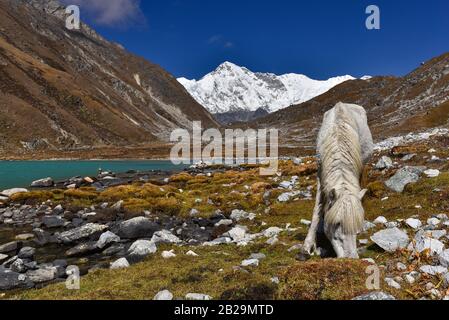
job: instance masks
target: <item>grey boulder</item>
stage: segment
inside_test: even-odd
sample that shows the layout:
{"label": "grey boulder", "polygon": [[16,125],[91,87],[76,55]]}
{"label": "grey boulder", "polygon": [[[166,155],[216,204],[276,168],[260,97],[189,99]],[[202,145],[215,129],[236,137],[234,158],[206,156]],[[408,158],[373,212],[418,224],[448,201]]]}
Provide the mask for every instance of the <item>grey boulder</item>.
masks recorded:
{"label": "grey boulder", "polygon": [[63,227],[66,221],[61,217],[59,216],[44,216],[42,219],[42,223],[48,228],[58,228]]}
{"label": "grey boulder", "polygon": [[84,239],[89,238],[95,237],[103,232],[108,229],[108,226],[99,224],[90,223],[83,226],[69,230],[58,235],[58,239],[64,243],[70,243]]}
{"label": "grey boulder", "polygon": [[389,189],[398,193],[402,193],[407,185],[411,183],[415,183],[419,181],[422,173],[427,169],[424,167],[405,167],[397,171],[395,175],[388,180],[385,184]]}
{"label": "grey boulder", "polygon": [[384,250],[388,252],[394,252],[400,249],[406,248],[410,241],[408,235],[403,231],[397,228],[392,228],[384,230],[375,233],[371,238],[371,240]]}
{"label": "grey boulder", "polygon": [[29,247],[24,247],[21,249],[20,250],[18,254],[18,257],[22,259],[31,259],[34,257],[36,250],[35,248]]}
{"label": "grey boulder", "polygon": [[129,239],[148,238],[153,236],[154,232],[160,230],[160,226],[158,224],[151,221],[147,218],[143,217],[137,217],[135,218],[121,222],[118,227],[117,235],[121,238]]}
{"label": "grey boulder", "polygon": [[37,283],[49,282],[55,279],[58,273],[57,268],[53,267],[46,267],[48,268],[43,268],[35,270],[31,270],[26,273],[27,276],[32,282]]}
{"label": "grey boulder", "polygon": [[51,187],[54,185],[54,181],[52,178],[48,177],[49,178],[40,179],[32,182],[31,185],[32,188],[42,188]]}
{"label": "grey boulder", "polygon": [[18,249],[18,245],[19,245],[17,241],[13,241],[15,242],[11,242],[1,245],[0,246],[0,253],[6,253],[10,252],[15,251]]}
{"label": "grey boulder", "polygon": [[17,273],[10,270],[2,269],[0,267],[0,291],[6,291],[16,289],[29,289],[33,287],[34,286],[33,282],[28,279],[28,277],[22,274]]}
{"label": "grey boulder", "polygon": [[156,253],[157,249],[155,243],[147,240],[137,240],[132,244],[128,250],[128,252],[129,258],[131,262],[136,262],[142,260],[148,256],[148,255]]}

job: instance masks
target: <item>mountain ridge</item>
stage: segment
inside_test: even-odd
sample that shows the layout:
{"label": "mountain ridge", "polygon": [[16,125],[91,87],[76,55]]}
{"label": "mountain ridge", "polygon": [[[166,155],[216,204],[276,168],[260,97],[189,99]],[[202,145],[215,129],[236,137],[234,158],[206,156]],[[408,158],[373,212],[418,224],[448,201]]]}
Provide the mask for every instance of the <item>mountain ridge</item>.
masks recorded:
{"label": "mountain ridge", "polygon": [[[227,115],[227,113],[242,114],[254,113],[261,109],[269,113],[273,113],[289,106],[307,101],[326,92],[335,86],[346,81],[356,79],[349,75],[334,77],[327,80],[314,80],[302,74],[291,73],[278,75],[272,73],[252,72],[248,68],[239,66],[231,62],[227,61],[218,66],[215,70],[198,80],[191,80],[184,78],[177,79],[183,85],[196,101],[202,105],[213,114]],[[240,121],[245,119],[235,119]]]}
{"label": "mountain ridge", "polygon": [[342,83],[322,95],[301,104],[292,106],[248,123],[243,127],[260,128],[276,128],[280,130],[281,145],[286,153],[296,153],[300,150],[311,153],[315,153],[315,143],[324,113],[340,102],[351,103],[361,105],[367,110],[369,123],[376,141],[380,141],[390,137],[405,135],[411,132],[419,132],[440,127],[449,129],[449,53],[444,53],[439,56],[431,59],[403,77],[374,77],[368,80],[355,80]]}

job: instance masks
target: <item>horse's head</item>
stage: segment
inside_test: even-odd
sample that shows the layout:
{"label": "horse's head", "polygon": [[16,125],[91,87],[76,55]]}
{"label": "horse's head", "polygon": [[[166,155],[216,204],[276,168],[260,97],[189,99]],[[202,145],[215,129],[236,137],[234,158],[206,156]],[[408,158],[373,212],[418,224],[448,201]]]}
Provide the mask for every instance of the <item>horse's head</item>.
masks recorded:
{"label": "horse's head", "polygon": [[325,223],[329,226],[336,226],[340,224],[344,234],[353,235],[359,233],[363,228],[365,212],[362,203],[363,198],[368,190],[362,190],[358,192],[352,192],[347,190],[341,191],[333,188],[327,197],[328,200],[325,206]]}

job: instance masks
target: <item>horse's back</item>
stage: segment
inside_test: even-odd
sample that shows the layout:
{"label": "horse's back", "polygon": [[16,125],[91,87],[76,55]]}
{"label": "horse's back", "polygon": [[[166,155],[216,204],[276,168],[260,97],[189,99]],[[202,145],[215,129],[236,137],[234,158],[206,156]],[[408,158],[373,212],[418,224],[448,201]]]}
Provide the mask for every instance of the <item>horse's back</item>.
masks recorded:
{"label": "horse's back", "polygon": [[361,149],[361,155],[363,163],[366,164],[371,157],[374,147],[372,135],[368,123],[367,115],[365,109],[359,105],[342,103],[340,102],[333,108],[324,115],[323,123],[318,138],[318,152],[324,141],[334,126],[338,126],[341,118],[344,117],[351,120],[353,128],[357,133]]}

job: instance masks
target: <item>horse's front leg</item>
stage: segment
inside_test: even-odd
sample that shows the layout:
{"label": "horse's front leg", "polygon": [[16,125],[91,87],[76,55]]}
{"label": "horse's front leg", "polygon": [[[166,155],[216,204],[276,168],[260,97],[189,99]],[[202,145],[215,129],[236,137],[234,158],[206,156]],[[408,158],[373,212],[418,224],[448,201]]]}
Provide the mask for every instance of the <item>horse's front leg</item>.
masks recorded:
{"label": "horse's front leg", "polygon": [[317,190],[316,200],[315,207],[313,213],[312,222],[308,234],[306,238],[302,249],[303,253],[311,255],[316,251],[317,243],[317,235],[319,227],[323,217],[323,209],[324,205],[323,200],[320,179],[318,179]]}

